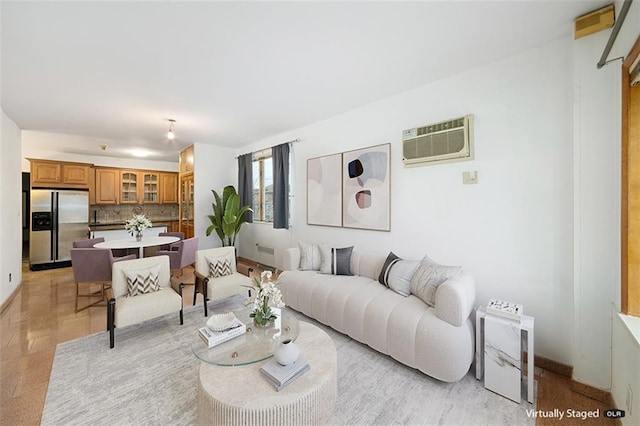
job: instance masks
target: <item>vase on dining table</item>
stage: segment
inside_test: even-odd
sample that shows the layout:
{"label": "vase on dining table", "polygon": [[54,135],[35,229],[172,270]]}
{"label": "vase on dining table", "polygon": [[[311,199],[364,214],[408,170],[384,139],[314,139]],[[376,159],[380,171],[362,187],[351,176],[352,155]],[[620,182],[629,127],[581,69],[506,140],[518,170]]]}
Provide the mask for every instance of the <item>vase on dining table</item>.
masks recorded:
{"label": "vase on dining table", "polygon": [[143,232],[141,231],[137,231],[135,237],[138,242],[142,240]]}

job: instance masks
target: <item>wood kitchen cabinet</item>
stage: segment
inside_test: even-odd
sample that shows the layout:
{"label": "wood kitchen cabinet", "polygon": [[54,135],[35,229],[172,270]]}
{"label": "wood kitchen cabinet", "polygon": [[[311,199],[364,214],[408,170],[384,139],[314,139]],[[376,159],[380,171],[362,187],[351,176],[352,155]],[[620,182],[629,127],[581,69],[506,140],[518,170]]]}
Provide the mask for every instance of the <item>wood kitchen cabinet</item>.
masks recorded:
{"label": "wood kitchen cabinet", "polygon": [[[161,173],[154,171],[124,170],[120,170],[120,204],[156,204],[161,203],[161,183],[160,179]],[[177,198],[177,187],[176,193],[173,198]]]}
{"label": "wood kitchen cabinet", "polygon": [[121,169],[100,167],[95,167],[95,204],[178,204],[178,173],[153,171]]}
{"label": "wood kitchen cabinet", "polygon": [[178,173],[160,173],[160,203],[167,204],[178,204]]}
{"label": "wood kitchen cabinet", "polygon": [[30,165],[31,187],[67,188],[89,188],[91,168],[91,164],[62,162],[57,161],[39,160],[30,159]]}
{"label": "wood kitchen cabinet", "polygon": [[95,168],[95,204],[118,204],[119,200],[118,196],[120,187],[119,179],[120,179],[120,169],[102,168]]}
{"label": "wood kitchen cabinet", "polygon": [[186,238],[192,238],[194,235],[194,182],[193,173],[180,177],[180,203],[179,210],[180,232],[184,233]]}
{"label": "wood kitchen cabinet", "polygon": [[193,145],[187,147],[180,151],[179,158],[179,172],[182,176],[182,174],[190,173],[194,171],[194,149]]}

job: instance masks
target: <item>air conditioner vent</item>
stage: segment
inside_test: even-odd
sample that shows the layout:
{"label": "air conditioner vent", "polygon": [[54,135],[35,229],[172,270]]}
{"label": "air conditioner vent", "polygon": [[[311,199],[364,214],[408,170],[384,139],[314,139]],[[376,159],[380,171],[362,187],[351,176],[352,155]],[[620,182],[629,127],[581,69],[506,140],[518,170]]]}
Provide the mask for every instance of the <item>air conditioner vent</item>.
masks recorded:
{"label": "air conditioner vent", "polygon": [[473,114],[464,117],[403,131],[403,163],[407,166],[426,163],[431,164],[445,162],[469,160],[473,159]]}

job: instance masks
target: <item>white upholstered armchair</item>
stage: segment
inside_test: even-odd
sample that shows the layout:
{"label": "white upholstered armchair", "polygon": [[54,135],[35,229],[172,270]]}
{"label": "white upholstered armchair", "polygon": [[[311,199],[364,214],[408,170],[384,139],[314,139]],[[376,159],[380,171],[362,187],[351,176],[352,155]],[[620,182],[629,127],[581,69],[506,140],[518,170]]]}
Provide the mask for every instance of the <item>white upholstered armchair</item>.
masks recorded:
{"label": "white upholstered armchair", "polygon": [[213,300],[218,300],[238,294],[248,294],[249,289],[245,286],[251,286],[252,282],[250,278],[238,272],[236,266],[235,247],[221,247],[196,251],[194,305],[196,302],[196,297],[199,292],[203,294],[204,315],[208,317],[208,311],[207,302]]}
{"label": "white upholstered armchair", "polygon": [[183,311],[182,292],[184,284],[177,285],[177,290],[172,287],[170,276],[170,264],[168,256],[155,256],[146,258],[117,262],[113,264],[112,280],[107,309],[107,327],[110,334],[110,348],[114,347],[115,327],[120,328],[152,319],[171,313],[179,312],[180,324],[183,325]]}

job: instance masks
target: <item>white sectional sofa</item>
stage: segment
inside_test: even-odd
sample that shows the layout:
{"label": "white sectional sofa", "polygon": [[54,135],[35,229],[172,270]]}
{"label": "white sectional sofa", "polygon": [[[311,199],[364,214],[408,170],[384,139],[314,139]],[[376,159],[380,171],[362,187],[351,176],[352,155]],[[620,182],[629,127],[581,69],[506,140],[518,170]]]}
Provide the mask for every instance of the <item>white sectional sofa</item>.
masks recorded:
{"label": "white sectional sofa", "polygon": [[386,257],[353,251],[350,264],[352,276],[322,274],[316,271],[299,271],[300,251],[297,247],[284,250],[284,269],[279,278],[283,299],[288,306],[397,360],[430,376],[450,383],[460,380],[469,370],[474,354],[474,330],[470,317],[475,299],[475,285],[472,275],[463,269],[454,277],[447,280],[437,288],[434,309],[413,295],[405,297],[379,283],[378,278]]}

